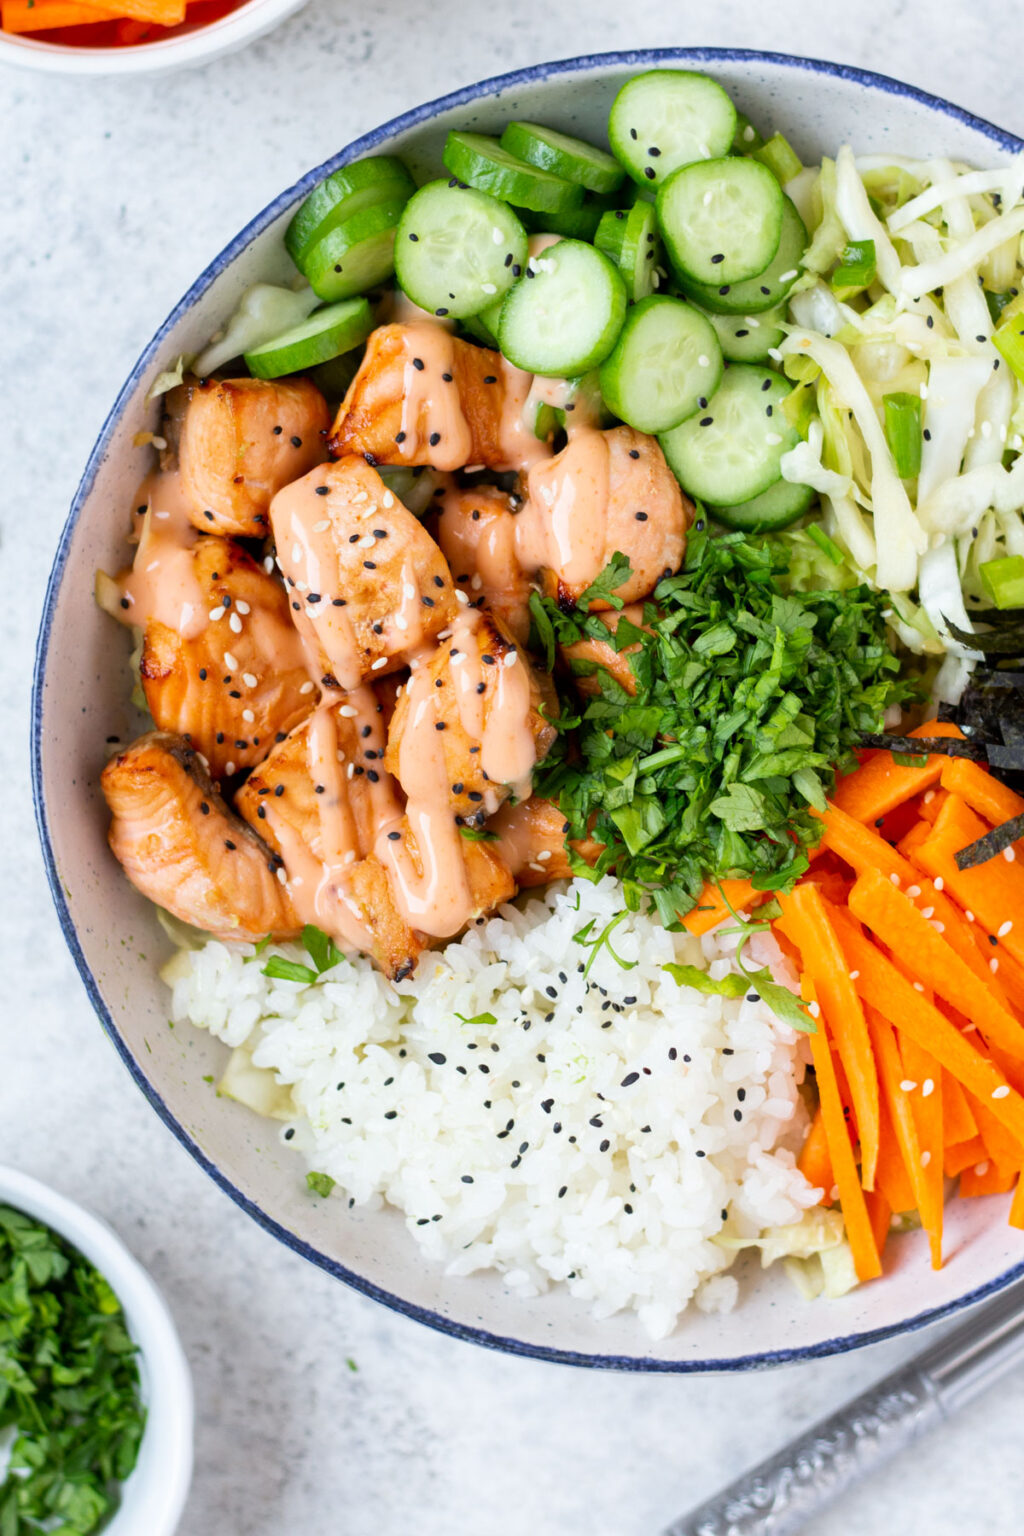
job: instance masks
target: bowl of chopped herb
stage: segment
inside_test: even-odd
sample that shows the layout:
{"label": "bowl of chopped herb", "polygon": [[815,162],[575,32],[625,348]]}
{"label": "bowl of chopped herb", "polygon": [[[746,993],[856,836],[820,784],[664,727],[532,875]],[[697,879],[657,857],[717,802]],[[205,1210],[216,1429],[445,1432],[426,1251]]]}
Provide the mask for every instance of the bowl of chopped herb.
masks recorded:
{"label": "bowl of chopped herb", "polygon": [[0,1381],[0,1529],[14,1531],[58,1528],[82,1536],[101,1529],[110,1536],[174,1536],[185,1503],[192,1473],[193,1396],[189,1368],[170,1312],[156,1285],[106,1223],[42,1183],[14,1169],[0,1166],[0,1339],[5,1359]]}

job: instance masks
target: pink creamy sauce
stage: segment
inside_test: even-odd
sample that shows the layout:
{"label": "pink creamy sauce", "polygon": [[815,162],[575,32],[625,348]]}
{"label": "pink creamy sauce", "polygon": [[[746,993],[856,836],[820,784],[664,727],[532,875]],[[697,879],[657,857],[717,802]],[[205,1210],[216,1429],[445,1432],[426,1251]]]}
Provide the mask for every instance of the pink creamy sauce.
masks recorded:
{"label": "pink creamy sauce", "polygon": [[153,619],[177,631],[186,639],[196,638],[208,622],[207,599],[194,573],[193,549],[199,535],[189,518],[191,503],[182,486],[180,473],[153,473],[141,484],[133,504],[147,507],[132,569],[119,580],[122,597],[129,605],[123,612],[123,622],[142,628]]}
{"label": "pink creamy sauce", "polygon": [[532,467],[528,477],[529,499],[516,521],[516,553],[522,568],[535,573],[545,567],[556,568],[567,586],[588,586],[603,569],[606,548],[610,478],[608,437],[591,426],[572,426],[567,445],[557,457]]}

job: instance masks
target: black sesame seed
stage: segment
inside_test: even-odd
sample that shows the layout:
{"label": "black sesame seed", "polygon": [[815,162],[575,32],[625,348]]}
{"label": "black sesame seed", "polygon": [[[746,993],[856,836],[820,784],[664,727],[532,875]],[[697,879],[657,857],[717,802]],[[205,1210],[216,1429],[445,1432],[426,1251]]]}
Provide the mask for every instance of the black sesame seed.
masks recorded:
{"label": "black sesame seed", "polygon": [[702,427],[707,427],[713,424],[714,417],[706,416],[700,419],[699,424]]}
{"label": "black sesame seed", "polygon": [[210,808],[207,802],[204,801],[200,803],[200,810],[202,815],[208,815]]}
{"label": "black sesame seed", "polygon": [[623,1088],[631,1086],[634,1083],[639,1080],[639,1073],[635,1071],[631,1072],[622,1080],[621,1085]]}
{"label": "black sesame seed", "polygon": [[236,851],[236,844],[229,839],[225,839],[225,848],[230,851]]}
{"label": "black sesame seed", "polygon": [[610,1147],[610,1142],[607,1138],[601,1141],[599,1147],[599,1151],[603,1153],[608,1151]]}
{"label": "black sesame seed", "polygon": [[283,431],[283,427],[277,424],[272,430],[274,435],[282,435]]}
{"label": "black sesame seed", "polygon": [[363,560],[363,568],[370,570],[374,570],[377,568],[375,563],[368,560]]}
{"label": "black sesame seed", "polygon": [[739,1109],[735,1109],[733,1113],[734,1120],[738,1122],[742,1121],[742,1113]]}
{"label": "black sesame seed", "polygon": [[550,985],[545,988],[546,994],[553,1000],[557,1000],[557,989]]}
{"label": "black sesame seed", "polygon": [[384,1118],[388,1120],[391,1120],[397,1117],[397,1111],[393,1110],[385,1113]]}
{"label": "black sesame seed", "polygon": [[436,431],[431,433],[429,439],[429,444],[432,446],[436,446],[441,442],[441,434]]}
{"label": "black sesame seed", "polygon": [[425,366],[423,360],[417,357],[413,357],[413,366],[419,371],[423,371]]}
{"label": "black sesame seed", "polygon": [[302,439],[298,436],[292,436],[290,440],[293,448],[299,449],[302,445]]}
{"label": "black sesame seed", "polygon": [[655,179],[656,173],[653,167],[647,166],[644,170],[644,174],[647,179],[651,180]]}
{"label": "black sesame seed", "polygon": [[639,510],[635,515],[635,520],[642,522],[646,522],[648,519],[648,513]]}
{"label": "black sesame seed", "polygon": [[745,1101],[746,1095],[746,1090],[742,1087],[737,1090],[737,1098],[741,1103]]}
{"label": "black sesame seed", "polygon": [[281,797],[284,793],[284,784],[278,784],[274,789],[274,793],[275,797]]}
{"label": "black sesame seed", "polygon": [[668,1049],[668,1057],[670,1061],[675,1061],[677,1058],[677,1050],[674,1046]]}

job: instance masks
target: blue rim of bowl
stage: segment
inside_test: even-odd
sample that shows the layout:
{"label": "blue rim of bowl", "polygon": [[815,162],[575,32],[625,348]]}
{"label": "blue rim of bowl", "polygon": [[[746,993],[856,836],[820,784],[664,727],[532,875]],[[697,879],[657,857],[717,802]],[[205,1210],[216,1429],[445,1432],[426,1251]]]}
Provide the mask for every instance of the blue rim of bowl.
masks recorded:
{"label": "blue rim of bowl", "polygon": [[32,701],[32,779],[36,818],[48,882],[64,936],[92,1005],[132,1077],[164,1123],[208,1175],[261,1226],[294,1252],[366,1295],[406,1317],[461,1340],[515,1355],[594,1369],[673,1374],[730,1373],[832,1356],[918,1330],[993,1296],[1024,1275],[1024,1262],[957,1299],[896,1323],[808,1345],[722,1359],[676,1360],[645,1356],[590,1354],[521,1341],[453,1320],[394,1295],[328,1257],[265,1212],[215,1166],[174,1115],[140,1067],[117,1028],[82,951],[57,868],[43,791],[42,748],[42,702],[51,630],[70,544],[80,515],[122,413],[169,332],[211,284],[259,234],[331,171],[359,156],[375,152],[384,140],[426,123],[443,112],[515,88],[563,76],[621,67],[648,68],[667,65],[710,66],[730,62],[776,65],[820,74],[908,99],[959,122],[987,138],[998,150],[1017,154],[1024,146],[1023,140],[945,100],[884,75],[846,65],[772,52],[703,47],[688,49],[650,49],[590,55],[535,65],[485,80],[419,106],[369,132],[314,169],[269,204],[216,256],[171,312],[138,359],[104,423],[85,468],[59,542],[47,587],[36,651]]}

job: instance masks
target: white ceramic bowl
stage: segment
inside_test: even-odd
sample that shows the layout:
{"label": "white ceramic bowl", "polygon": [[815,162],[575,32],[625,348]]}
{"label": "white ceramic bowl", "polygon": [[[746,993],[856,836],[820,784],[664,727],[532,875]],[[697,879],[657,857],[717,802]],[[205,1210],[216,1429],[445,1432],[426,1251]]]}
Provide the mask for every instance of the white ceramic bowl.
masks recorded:
{"label": "white ceramic bowl", "polygon": [[174,1536],[188,1495],[193,1465],[193,1394],[189,1368],[170,1312],[157,1286],[107,1224],[42,1183],[14,1169],[0,1166],[0,1204],[10,1205],[41,1221],[67,1240],[105,1276],[122,1304],[129,1332],[138,1345],[141,1388],[148,1415],[136,1467],[122,1487],[121,1503],[113,1519],[104,1528],[105,1536]]}
{"label": "white ceramic bowl", "polygon": [[45,31],[34,36],[0,32],[0,62],[38,71],[91,76],[102,75],[157,74],[188,66],[197,66],[241,47],[272,29],[305,4],[307,0],[246,0],[237,10],[204,26],[160,40],[127,46],[101,48],[69,45],[48,41]]}
{"label": "white ceramic bowl", "polygon": [[895,1241],[885,1278],[835,1302],[803,1303],[781,1273],[747,1274],[740,1306],[728,1317],[689,1314],[673,1337],[652,1347],[630,1315],[597,1322],[562,1290],[530,1301],[515,1299],[493,1273],[453,1279],[425,1262],[394,1212],[348,1210],[343,1200],[313,1201],[304,1195],[303,1170],[264,1122],[238,1104],[216,1099],[202,1079],[221,1068],[225,1049],[206,1034],[166,1027],[166,994],[155,973],[167,945],[150,910],[124,879],[105,846],[107,818],[97,784],[108,734],[129,738],[135,730],[125,685],[126,636],[92,604],[93,572],[123,563],[126,509],[147,465],[147,453],[132,446],[135,432],[156,426],[156,408],[145,403],[155,373],[200,348],[251,282],[289,272],[280,237],[292,210],[324,173],[365,153],[400,153],[420,176],[437,169],[445,133],[453,125],[494,132],[510,117],[537,118],[599,140],[616,87],[631,73],[660,64],[713,72],[753,121],[784,130],[806,163],[850,140],[862,153],[891,150],[992,164],[1021,149],[1020,141],[944,102],[888,79],[848,68],[782,56],[717,50],[663,50],[588,58],[536,67],[468,88],[383,126],[336,155],[265,209],[199,278],[157,333],[124,386],[90,458],[55,559],[41,630],[36,672],[34,771],[39,822],[55,903],[84,983],[123,1060],[165,1123],[230,1195],[283,1242],[357,1288],[434,1327],[501,1349],[597,1367],[658,1371],[734,1370],[842,1351],[922,1325],[997,1290],[1024,1272],[1022,1238],[1006,1226],[1003,1200],[956,1201],[948,1210],[948,1264],[933,1274],[922,1233]]}

